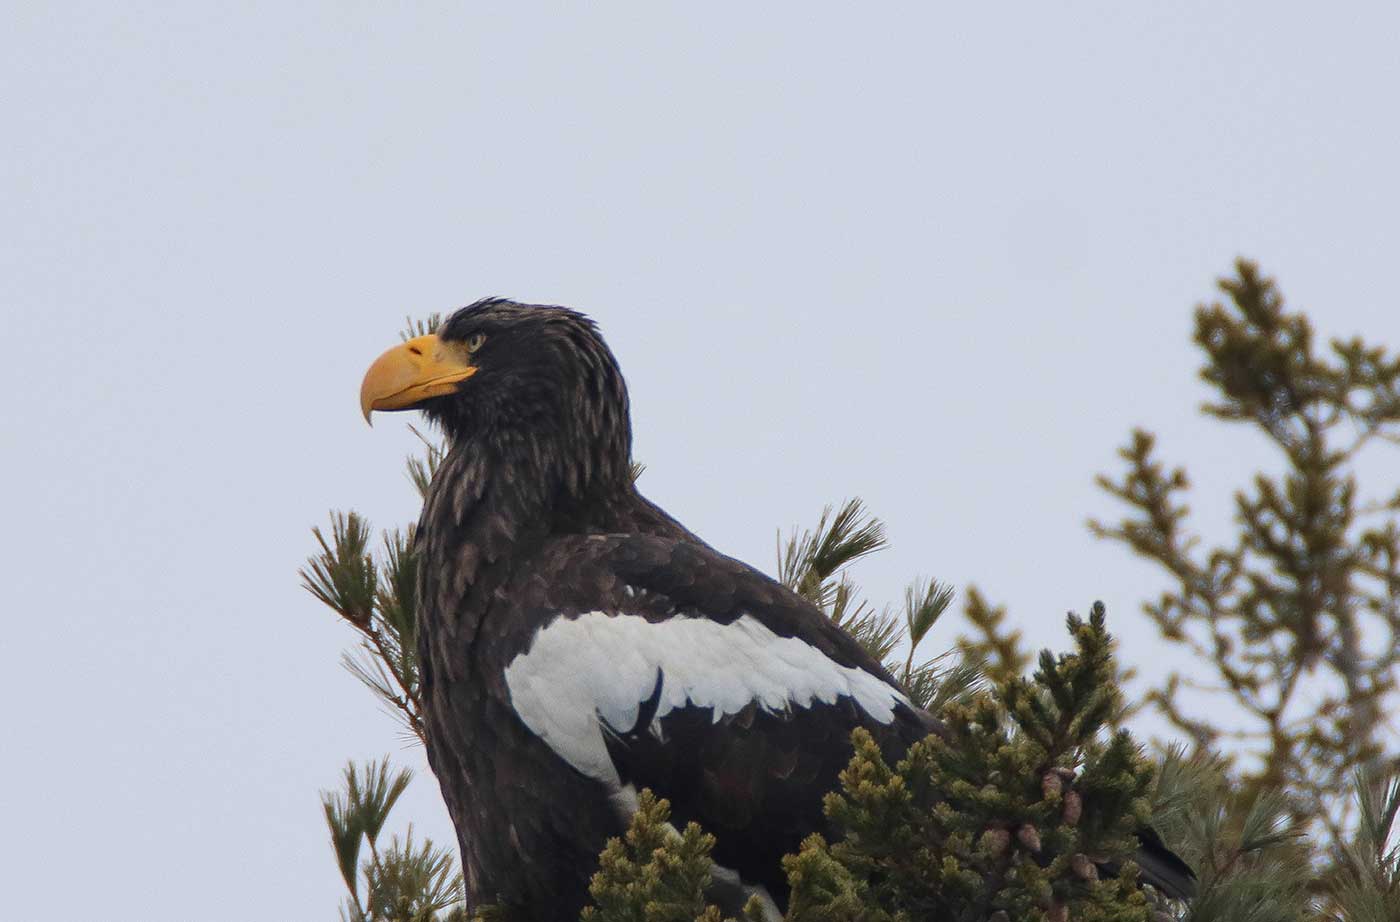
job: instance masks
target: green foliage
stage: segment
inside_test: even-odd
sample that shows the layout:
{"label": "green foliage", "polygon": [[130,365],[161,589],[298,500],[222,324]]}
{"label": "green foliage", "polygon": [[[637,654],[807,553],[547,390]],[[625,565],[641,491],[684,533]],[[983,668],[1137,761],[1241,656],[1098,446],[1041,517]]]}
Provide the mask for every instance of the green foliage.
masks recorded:
{"label": "green foliage", "polygon": [[835,601],[835,591],[845,580],[833,581],[832,577],[857,560],[887,546],[883,523],[871,516],[858,498],[846,501],[834,515],[830,505],[824,509],[814,530],[791,533],[785,546],[780,542],[779,553],[779,577],[782,582],[820,607],[831,608]]}
{"label": "green foliage", "polygon": [[1329,918],[1344,922],[1393,922],[1400,917],[1400,847],[1397,818],[1400,813],[1400,776],[1377,778],[1362,770],[1356,774],[1355,787],[1359,809],[1357,827],[1351,838],[1341,849],[1330,896],[1333,910]]}
{"label": "green foliage", "polygon": [[1346,782],[1356,768],[1383,775],[1400,767],[1400,758],[1385,749],[1400,657],[1400,495],[1363,502],[1356,477],[1358,454],[1369,445],[1400,445],[1400,358],[1353,338],[1320,350],[1307,317],[1286,311],[1276,285],[1249,262],[1239,261],[1234,277],[1219,282],[1229,301],[1197,308],[1194,339],[1205,355],[1201,377],[1215,392],[1203,411],[1220,420],[1248,427],[1280,454],[1280,473],[1259,473],[1233,495],[1238,531],[1235,540],[1210,547],[1188,529],[1188,474],[1159,460],[1153,435],[1138,429],[1120,454],[1127,468],[1119,478],[1100,476],[1099,484],[1129,508],[1119,523],[1090,522],[1094,532],[1159,565],[1170,588],[1143,608],[1165,640],[1195,654],[1190,674],[1173,673],[1148,699],[1201,750],[1226,739],[1217,722],[1185,701],[1186,690],[1250,721],[1244,732],[1230,734],[1246,757],[1244,781],[1262,788],[1288,790],[1290,812],[1329,842],[1345,840],[1353,812]]}
{"label": "green foliage", "polygon": [[857,596],[855,585],[844,571],[850,564],[887,547],[883,523],[869,514],[859,499],[846,501],[834,514],[831,506],[824,508],[815,529],[791,533],[785,544],[779,538],[778,557],[779,581],[824,610],[832,620],[852,634],[879,660],[889,657],[899,641],[900,627],[897,619],[887,610],[876,610]]}
{"label": "green foliage", "polygon": [[[401,842],[396,835],[388,847],[366,871],[368,890],[367,908],[362,918],[366,922],[465,922],[466,916],[462,900],[463,883],[451,853],[427,840],[415,844],[411,825]],[[361,922],[361,917],[350,916],[350,922]]]}
{"label": "green foliage", "polygon": [[[380,763],[346,764],[342,790],[322,792],[323,808],[336,860],[349,894],[341,915],[348,922],[464,922],[466,915],[461,899],[462,883],[451,853],[427,840],[415,844],[411,825],[402,840],[394,835],[385,849],[378,846],[388,815],[412,779],[410,770],[391,772],[387,756]],[[361,861],[366,844],[370,855]]]}
{"label": "green foliage", "polygon": [[[914,702],[929,709],[968,694],[979,680],[978,664],[946,655],[916,662],[916,652],[955,596],[952,587],[934,580],[916,580],[906,589],[902,616],[886,606],[877,610],[862,598],[846,570],[852,563],[887,547],[884,526],[857,498],[848,500],[837,509],[825,507],[814,530],[792,531],[786,541],[778,537],[778,580],[822,609],[832,621],[849,633],[903,684]],[[896,655],[901,645],[907,645],[907,656],[901,661]]]}
{"label": "green foliage", "polygon": [[416,320],[411,317],[405,317],[405,325],[400,334],[401,340],[405,341],[421,336],[436,333],[442,323],[443,318],[441,312],[434,312],[423,318]]}
{"label": "green foliage", "polygon": [[583,911],[582,922],[720,922],[720,911],[705,903],[705,891],[711,881],[711,853],[715,839],[691,822],[681,834],[669,825],[669,803],[644,790],[639,799],[639,807],[623,839],[611,839],[600,857],[599,869],[589,885],[594,904]]}
{"label": "green foliage", "polygon": [[1179,745],[1168,750],[1160,768],[1152,819],[1154,826],[1198,873],[1198,895],[1179,917],[1190,922],[1299,922],[1316,918],[1308,891],[1314,875],[1308,845],[1290,814],[1287,799],[1274,792],[1242,787],[1230,777],[1226,760],[1204,753],[1187,754]]}
{"label": "green foliage", "polygon": [[319,528],[312,529],[321,549],[300,572],[304,587],[354,628],[361,635],[357,649],[341,655],[345,667],[369,688],[414,739],[423,740],[423,728],[419,698],[419,673],[416,646],[416,562],[411,550],[411,533],[387,532],[383,534],[383,549],[378,559],[367,551],[371,532],[368,522],[354,512],[332,514],[330,540]]}
{"label": "green foliage", "polygon": [[1003,682],[1023,674],[1031,659],[1021,648],[1022,635],[1019,630],[1006,630],[1007,612],[1003,606],[992,606],[976,587],[968,587],[965,616],[979,636],[975,639],[964,636],[959,638],[958,645],[965,659],[980,663],[988,678],[995,682]]}
{"label": "green foliage", "polygon": [[408,475],[420,497],[426,499],[429,487],[434,476],[445,455],[445,450],[441,443],[426,435],[416,427],[410,425],[409,429],[420,442],[423,453],[422,457],[410,456],[407,461]]}
{"label": "green foliage", "polygon": [[308,559],[308,565],[300,571],[304,587],[354,626],[366,625],[371,621],[377,586],[377,568],[367,549],[371,532],[366,522],[354,512],[348,514],[336,513],[332,515],[332,538],[328,541],[319,527],[311,530],[322,552]]}
{"label": "green foliage", "polygon": [[999,918],[1034,920],[1066,918],[1147,922],[1150,904],[1136,883],[1134,830],[1148,818],[1153,770],[1124,730],[1105,736],[1103,731],[1117,704],[1112,659],[1101,606],[1096,606],[1088,622],[1069,617],[1078,652],[1056,658],[1045,652],[1033,680],[1015,677],[965,703],[954,703],[942,711],[948,731],[917,744],[899,764],[890,767],[869,735],[857,732],[855,758],[842,776],[842,791],[828,796],[827,814],[846,834],[834,844],[813,836],[787,865],[795,889],[789,919],[795,922],[842,918],[846,907],[860,906],[868,919],[935,918],[958,922]]}

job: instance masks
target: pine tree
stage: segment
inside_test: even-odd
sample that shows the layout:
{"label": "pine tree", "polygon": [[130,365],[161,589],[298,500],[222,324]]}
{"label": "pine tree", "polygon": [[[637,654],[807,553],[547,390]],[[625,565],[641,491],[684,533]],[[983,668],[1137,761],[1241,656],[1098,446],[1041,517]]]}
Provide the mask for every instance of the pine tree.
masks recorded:
{"label": "pine tree", "polygon": [[[1205,356],[1200,376],[1216,393],[1201,409],[1212,418],[1257,432],[1278,453],[1280,473],[1257,473],[1233,497],[1238,532],[1228,541],[1209,545],[1188,526],[1190,481],[1184,468],[1164,465],[1151,434],[1139,428],[1120,452],[1125,472],[1097,480],[1128,507],[1119,523],[1090,522],[1093,532],[1159,565],[1171,588],[1143,607],[1165,641],[1193,653],[1191,674],[1173,673],[1148,699],[1203,753],[1228,741],[1244,785],[1288,792],[1288,811],[1315,834],[1330,861],[1340,861],[1354,825],[1356,799],[1345,795],[1356,770],[1378,780],[1400,769],[1400,752],[1386,717],[1395,708],[1397,667],[1400,663],[1400,490],[1385,482],[1379,495],[1366,495],[1357,480],[1362,451],[1400,446],[1400,357],[1358,340],[1334,340],[1323,350],[1306,315],[1286,310],[1277,286],[1248,261],[1238,262],[1235,276],[1219,282],[1229,301],[1196,308],[1194,340]],[[1185,690],[1220,699],[1251,725],[1231,734],[1183,699]]]}

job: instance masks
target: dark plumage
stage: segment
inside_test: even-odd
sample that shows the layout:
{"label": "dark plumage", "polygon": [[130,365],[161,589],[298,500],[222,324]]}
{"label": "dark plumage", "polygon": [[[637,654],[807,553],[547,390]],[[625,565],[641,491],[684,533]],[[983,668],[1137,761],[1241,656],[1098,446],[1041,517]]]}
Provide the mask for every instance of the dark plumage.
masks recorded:
{"label": "dark plumage", "polygon": [[[883,667],[804,599],[745,564],[718,553],[637,492],[630,477],[631,439],[626,388],[614,358],[590,320],[573,311],[486,299],[453,314],[434,337],[414,341],[375,364],[362,395],[365,408],[420,409],[442,425],[451,446],[432,484],[415,537],[420,563],[419,642],[428,754],[459,834],[470,901],[498,904],[519,920],[576,920],[604,840],[623,831],[638,789],[648,787],[672,801],[674,822],[698,821],[719,838],[714,857],[734,903],[759,886],[781,907],[787,894],[779,860],[812,831],[825,829],[820,802],[850,758],[849,732],[858,725],[870,730],[891,759],[937,727],[932,718],[910,705]],[[1159,846],[1168,876],[1189,871]]]}

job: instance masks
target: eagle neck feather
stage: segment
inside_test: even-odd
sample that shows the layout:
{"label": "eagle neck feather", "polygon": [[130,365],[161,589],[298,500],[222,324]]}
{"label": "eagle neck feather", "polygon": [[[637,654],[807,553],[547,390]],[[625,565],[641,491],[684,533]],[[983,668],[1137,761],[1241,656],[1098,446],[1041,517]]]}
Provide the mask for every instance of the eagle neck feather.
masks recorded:
{"label": "eagle neck feather", "polygon": [[427,496],[415,539],[419,557],[419,593],[424,642],[450,644],[458,650],[473,644],[490,607],[492,593],[507,577],[510,560],[529,557],[529,551],[552,534],[591,533],[625,527],[634,517],[630,513],[639,503],[650,507],[636,495],[623,464],[620,471],[574,465],[556,442],[510,431],[491,437],[478,436],[455,440],[436,473]]}

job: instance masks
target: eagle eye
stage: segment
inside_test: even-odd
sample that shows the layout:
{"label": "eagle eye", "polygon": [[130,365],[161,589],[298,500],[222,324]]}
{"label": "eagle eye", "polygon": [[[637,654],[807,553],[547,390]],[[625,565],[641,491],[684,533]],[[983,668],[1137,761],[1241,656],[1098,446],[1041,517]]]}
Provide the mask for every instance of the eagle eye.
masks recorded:
{"label": "eagle eye", "polygon": [[479,350],[487,339],[484,333],[476,333],[466,339],[465,344],[468,351],[473,353]]}

